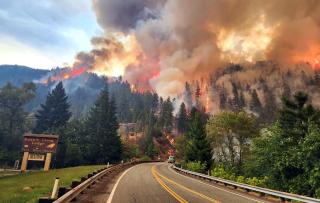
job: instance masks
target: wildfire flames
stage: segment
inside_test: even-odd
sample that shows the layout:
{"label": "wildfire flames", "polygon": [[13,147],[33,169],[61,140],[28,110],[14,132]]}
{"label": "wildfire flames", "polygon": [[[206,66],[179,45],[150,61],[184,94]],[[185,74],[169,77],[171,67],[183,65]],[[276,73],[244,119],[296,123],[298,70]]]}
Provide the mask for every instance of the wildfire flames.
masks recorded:
{"label": "wildfire flames", "polygon": [[[175,96],[183,92],[185,82],[196,80],[216,72],[222,67],[230,63],[254,63],[261,60],[270,60],[289,66],[296,63],[307,62],[316,69],[320,69],[320,14],[320,2],[314,1],[284,0],[271,0],[267,1],[249,0],[240,1],[236,0],[169,0],[150,1],[146,0],[94,0],[93,5],[99,25],[105,31],[103,35],[92,38],[92,51],[78,53],[73,66],[59,75],[52,76],[50,79],[54,81],[71,78],[86,71],[94,72],[100,75],[121,76],[133,85],[131,89],[138,92],[152,90],[163,96]],[[202,102],[207,110],[212,108],[209,102],[211,95],[207,94],[207,87],[201,87]]]}
{"label": "wildfire flames", "polygon": [[54,82],[66,80],[73,78],[84,73],[87,69],[85,67],[82,67],[78,68],[66,68],[64,69],[60,72],[59,73],[48,76],[40,80],[39,82],[46,85],[50,82]]}
{"label": "wildfire flames", "polygon": [[[139,66],[140,61],[139,60],[144,57],[142,52],[138,44],[134,35],[125,35],[120,33],[116,33],[106,38],[108,40],[106,44],[100,43],[97,50],[101,53],[101,57],[98,56],[95,60],[93,64],[90,64],[90,71],[94,72],[100,75],[105,75],[114,77],[123,76],[128,66]],[[116,44],[117,48],[110,48],[110,43]]]}

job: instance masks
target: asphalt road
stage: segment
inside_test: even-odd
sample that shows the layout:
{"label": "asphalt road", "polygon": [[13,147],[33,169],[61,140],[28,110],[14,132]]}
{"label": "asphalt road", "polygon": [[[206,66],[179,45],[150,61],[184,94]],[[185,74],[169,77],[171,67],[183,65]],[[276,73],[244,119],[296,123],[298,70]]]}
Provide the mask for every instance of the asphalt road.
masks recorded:
{"label": "asphalt road", "polygon": [[118,179],[112,190],[107,202],[108,203],[126,203],[137,202],[141,203],[145,202],[150,203],[173,203],[180,202],[184,203],[188,202],[192,203],[209,202],[221,203],[219,202],[234,203],[246,203],[269,202],[255,196],[221,186],[213,184],[179,174],[169,167],[171,165],[164,163],[148,163],[146,164],[140,164],[126,170]]}

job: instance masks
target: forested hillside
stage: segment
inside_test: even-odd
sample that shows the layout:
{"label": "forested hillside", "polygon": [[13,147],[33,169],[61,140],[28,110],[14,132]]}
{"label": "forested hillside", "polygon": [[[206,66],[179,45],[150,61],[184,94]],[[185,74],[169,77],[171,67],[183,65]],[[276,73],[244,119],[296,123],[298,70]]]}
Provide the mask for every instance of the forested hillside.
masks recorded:
{"label": "forested hillside", "polygon": [[211,114],[216,113],[222,110],[243,111],[254,114],[259,117],[259,122],[271,122],[275,120],[276,116],[276,110],[281,107],[281,97],[291,95],[299,91],[303,91],[310,94],[310,99],[315,106],[320,106],[320,74],[319,70],[313,69],[311,65],[306,63],[288,67],[281,66],[280,64],[270,61],[261,61],[254,64],[231,64],[208,77],[197,80],[187,82],[183,94],[178,96],[178,101],[184,101],[189,110],[193,105]]}
{"label": "forested hillside", "polygon": [[[97,98],[99,93],[107,81],[108,81],[110,89],[110,95],[115,98],[116,104],[119,107],[118,118],[120,122],[134,122],[143,116],[142,111],[149,109],[153,99],[159,97],[155,94],[151,93],[141,93],[131,90],[130,84],[120,78],[107,78],[91,73],[85,72],[69,79],[63,80],[63,84],[66,90],[71,106],[70,108],[74,118],[79,118],[84,116]],[[23,85],[23,83],[32,82],[36,85],[35,96],[26,106],[27,111],[35,112],[39,108],[40,104],[44,102],[49,91],[53,89],[58,82],[59,81],[50,81],[46,83],[43,82],[44,79],[50,78],[50,75],[58,74],[63,71],[63,69],[57,68],[50,71],[48,70],[33,69],[25,66],[7,65],[2,65],[0,68],[0,87],[9,82],[13,85],[19,87]]]}
{"label": "forested hillside", "polygon": [[0,86],[3,86],[5,83],[10,82],[15,85],[20,86],[24,83],[27,82],[33,81],[39,79],[49,73],[49,70],[47,70],[35,69],[24,66],[14,65],[0,65]]}

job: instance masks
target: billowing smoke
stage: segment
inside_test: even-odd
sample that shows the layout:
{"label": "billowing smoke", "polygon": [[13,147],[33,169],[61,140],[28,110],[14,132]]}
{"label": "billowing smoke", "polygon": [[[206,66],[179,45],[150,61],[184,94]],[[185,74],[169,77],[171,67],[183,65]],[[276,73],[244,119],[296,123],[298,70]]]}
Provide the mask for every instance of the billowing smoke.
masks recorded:
{"label": "billowing smoke", "polygon": [[105,32],[105,36],[93,39],[94,49],[89,53],[79,53],[76,62],[85,65],[98,72],[110,74],[116,69],[120,71],[129,82],[136,83],[142,87],[151,87],[163,96],[172,96],[182,92],[186,82],[202,77],[214,72],[227,63],[253,62],[259,60],[270,60],[288,64],[303,62],[308,62],[314,65],[320,62],[320,1],[314,0],[180,0],[93,0],[93,6],[98,22]]}

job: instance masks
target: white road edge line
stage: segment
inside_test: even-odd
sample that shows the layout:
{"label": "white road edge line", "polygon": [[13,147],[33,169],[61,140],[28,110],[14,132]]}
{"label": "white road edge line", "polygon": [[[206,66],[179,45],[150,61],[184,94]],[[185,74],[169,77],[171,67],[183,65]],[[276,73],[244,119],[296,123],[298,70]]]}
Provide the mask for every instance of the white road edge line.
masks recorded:
{"label": "white road edge line", "polygon": [[136,166],[133,166],[129,168],[121,174],[121,175],[118,179],[111,192],[109,196],[107,201],[105,202],[107,203],[111,203],[114,195],[115,193],[115,191],[119,183],[125,174],[127,173],[132,169],[137,166],[139,165],[134,165]]}
{"label": "white road edge line", "polygon": [[230,193],[244,198],[257,202],[262,203],[267,203],[264,201],[260,201],[256,199],[251,198],[243,195],[241,195],[237,193],[232,192],[221,188],[201,181],[194,178],[189,177],[181,174],[177,172],[170,167],[170,166],[169,164],[168,169],[171,171],[183,177],[185,177],[198,182],[204,184],[222,191]]}

